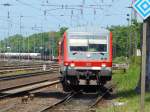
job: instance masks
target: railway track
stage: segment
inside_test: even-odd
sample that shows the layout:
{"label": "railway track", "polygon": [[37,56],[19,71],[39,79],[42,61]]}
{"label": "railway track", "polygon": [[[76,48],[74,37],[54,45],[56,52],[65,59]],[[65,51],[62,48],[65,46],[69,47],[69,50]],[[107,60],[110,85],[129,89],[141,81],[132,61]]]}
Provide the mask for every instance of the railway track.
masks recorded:
{"label": "railway track", "polygon": [[28,68],[24,69],[16,69],[10,70],[12,69],[8,70],[1,70],[0,72],[0,76],[11,74],[15,74],[17,72],[21,72],[34,71],[41,70],[42,72],[42,68]]}
{"label": "railway track", "polygon": [[110,88],[103,88],[105,89],[101,95],[98,95],[97,99],[94,101],[94,103],[89,106],[89,110],[91,110],[91,109],[96,107],[99,103],[101,100],[102,102],[102,99],[106,96],[110,94],[111,91],[112,93],[112,89],[115,87],[113,86],[108,87]]}
{"label": "railway track", "polygon": [[51,80],[51,81],[46,80],[44,81],[34,83],[25,85],[23,86],[19,86],[15,87],[0,91],[0,99],[6,98],[6,97],[14,95],[21,93],[27,93],[31,91],[43,88],[54,85],[60,83],[60,81],[56,78],[52,79]]}
{"label": "railway track", "polygon": [[28,67],[37,66],[50,65],[50,66],[53,65],[58,65],[58,63],[56,62],[49,62],[45,63],[47,62],[40,63],[32,62],[33,63],[29,62],[23,63],[24,62],[21,62],[17,63],[12,64],[14,63],[10,64],[12,63],[10,63],[6,65],[4,64],[1,65],[0,63],[0,70],[3,69],[8,69],[22,67]]}
{"label": "railway track", "polygon": [[[92,98],[91,96],[89,99],[89,95],[86,95],[84,96],[84,94],[82,95],[81,91],[77,92],[72,92],[67,94],[63,99],[58,101],[59,100],[55,101],[57,103],[54,103],[49,106],[45,104],[46,105],[44,105],[40,108],[35,111],[38,112],[63,112],[61,111],[66,112],[96,112],[96,107],[100,102],[105,100],[105,98],[104,97],[110,92],[113,87],[113,86],[109,87],[108,89],[104,90],[104,92],[100,94],[94,94]],[[28,90],[27,89],[25,90],[26,94],[33,93],[31,92],[35,90],[36,89]],[[60,82],[56,80],[51,82],[54,86],[54,84],[58,84]],[[4,98],[9,96],[10,95],[6,96],[8,95],[2,97],[4,97]],[[15,106],[13,107],[9,107],[11,108],[15,108]],[[83,106],[83,105],[85,105],[84,109]],[[9,94],[12,95],[14,94]],[[50,84],[49,86],[51,86]],[[46,87],[45,85],[44,87]],[[39,89],[38,87],[37,89]],[[0,98],[1,100],[1,96]],[[85,97],[86,96],[86,99]]]}
{"label": "railway track", "polygon": [[9,65],[5,66],[7,65],[3,66],[0,66],[0,70],[7,69],[15,69],[21,67],[23,68],[35,66],[42,66],[44,64],[32,64],[30,65],[31,64],[27,65],[22,64],[24,65]]}
{"label": "railway track", "polygon": [[[108,88],[106,90],[106,87],[102,94],[93,94],[95,95],[91,97],[93,98],[89,98],[88,94],[86,97],[87,97],[87,99],[83,99],[85,98],[82,99],[83,96],[81,94],[81,99],[80,97],[79,99],[80,94],[77,99],[76,97],[75,99],[75,95],[76,96],[81,93],[82,94],[82,92],[81,91],[77,92],[73,92],[69,94],[63,99],[60,101],[56,102],[56,103],[45,108],[37,112],[52,112],[50,111],[56,112],[60,112],[58,111],[63,112],[61,111],[66,112],[81,112],[79,111],[83,112],[87,112],[89,111],[96,112],[96,108],[95,110],[96,107],[100,102],[101,101],[105,98],[103,97],[107,97],[105,96],[108,95],[113,87],[112,86]],[[88,99],[87,104],[85,104],[85,107],[81,107],[83,106],[83,102],[87,102],[85,101]],[[92,93],[91,95],[93,95]]]}
{"label": "railway track", "polygon": [[11,89],[9,88],[14,88],[28,85],[33,84],[44,81],[50,80],[54,78],[57,78],[58,80],[58,74],[56,73],[52,70],[50,71],[41,71],[30,73],[25,74],[21,74],[10,76],[6,76],[0,77],[0,85],[4,85],[2,86],[0,86],[0,92],[6,90]]}
{"label": "railway track", "polygon": [[31,71],[35,70],[33,71],[40,70],[49,70],[58,71],[58,64],[56,63],[52,63],[50,64],[46,64],[32,65],[27,65],[23,66],[25,65],[17,66],[8,66],[0,67],[0,73],[1,75],[14,72],[23,71]]}
{"label": "railway track", "polygon": [[49,112],[49,110],[53,108],[66,102],[67,102],[76,95],[79,93],[77,92],[72,92],[70,93],[63,99],[50,106],[47,107],[37,112]]}
{"label": "railway track", "polygon": [[12,75],[6,76],[2,76],[0,77],[0,81],[10,80],[14,80],[20,78],[30,77],[37,76],[44,75],[48,73],[52,73],[54,71],[37,71],[39,72],[35,72],[23,74]]}
{"label": "railway track", "polygon": [[35,61],[31,62],[27,61],[28,62],[17,61],[19,62],[13,62],[9,61],[11,62],[8,61],[4,62],[0,61],[1,62],[0,67],[10,67],[23,66],[30,66],[37,65],[35,66],[46,64],[51,64],[55,62],[33,62]]}
{"label": "railway track", "polygon": [[[37,65],[39,66],[32,65],[34,66],[19,66],[5,67],[0,67],[0,74],[5,74],[11,72],[21,71],[34,70],[42,70],[43,69],[43,65]],[[47,64],[46,69],[50,69],[50,67],[52,66],[48,65]]]}

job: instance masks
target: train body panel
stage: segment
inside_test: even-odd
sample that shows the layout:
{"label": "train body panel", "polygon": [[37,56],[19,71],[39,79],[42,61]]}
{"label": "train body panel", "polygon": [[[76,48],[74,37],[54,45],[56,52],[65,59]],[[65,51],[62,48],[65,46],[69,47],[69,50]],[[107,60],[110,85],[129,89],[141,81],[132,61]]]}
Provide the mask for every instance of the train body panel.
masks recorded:
{"label": "train body panel", "polygon": [[84,28],[77,28],[75,29],[70,29],[65,32],[63,37],[61,41],[59,43],[59,58],[58,56],[60,67],[60,72],[62,79],[63,86],[64,85],[74,85],[78,86],[80,84],[80,80],[85,80],[87,83],[84,85],[90,85],[89,81],[94,80],[96,80],[98,85],[103,84],[104,84],[108,81],[111,80],[112,74],[111,75],[112,69],[111,71],[112,63],[112,33],[109,31],[105,29],[96,29],[88,28],[90,29]]}

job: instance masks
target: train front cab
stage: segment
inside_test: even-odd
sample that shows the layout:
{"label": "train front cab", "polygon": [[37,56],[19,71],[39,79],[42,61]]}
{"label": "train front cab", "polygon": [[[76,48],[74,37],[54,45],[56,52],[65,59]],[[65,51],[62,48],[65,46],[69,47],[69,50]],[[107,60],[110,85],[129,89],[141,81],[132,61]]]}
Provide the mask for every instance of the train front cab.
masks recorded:
{"label": "train front cab", "polygon": [[[107,56],[103,53],[99,53],[98,57],[99,56],[104,58],[102,60],[102,58],[97,60],[89,59],[88,56],[89,58],[91,54],[89,52],[81,54],[86,56],[86,59],[82,59],[82,57],[81,55],[81,59],[75,60],[70,59],[70,51],[68,50],[68,46],[69,42],[67,37],[67,33],[65,33],[63,39],[59,44],[59,57],[60,71],[62,84],[65,91],[69,91],[75,88],[80,86],[78,85],[97,85],[95,86],[103,85],[108,81],[110,81],[112,76],[112,69],[111,71],[112,63],[112,33],[109,33],[107,44],[107,49],[108,53]],[[73,53],[71,54],[76,55],[76,52]],[[106,56],[108,58],[105,58]]]}

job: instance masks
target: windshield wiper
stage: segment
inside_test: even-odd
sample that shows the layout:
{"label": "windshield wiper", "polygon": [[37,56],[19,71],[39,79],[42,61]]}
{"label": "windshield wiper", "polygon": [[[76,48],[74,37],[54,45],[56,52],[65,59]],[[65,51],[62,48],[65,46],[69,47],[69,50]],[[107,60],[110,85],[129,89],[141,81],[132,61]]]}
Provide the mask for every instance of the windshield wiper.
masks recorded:
{"label": "windshield wiper", "polygon": [[71,53],[74,55],[75,55],[78,53],[76,52]]}
{"label": "windshield wiper", "polygon": [[104,55],[104,53],[100,52],[101,55]]}

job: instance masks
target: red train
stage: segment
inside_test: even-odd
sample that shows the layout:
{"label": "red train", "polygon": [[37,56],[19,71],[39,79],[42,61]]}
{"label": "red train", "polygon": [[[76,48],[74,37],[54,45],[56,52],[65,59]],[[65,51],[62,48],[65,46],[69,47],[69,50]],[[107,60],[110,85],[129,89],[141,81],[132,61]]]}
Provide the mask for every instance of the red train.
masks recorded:
{"label": "red train", "polygon": [[81,84],[82,85],[87,85],[85,86],[95,85],[98,87],[105,84],[106,82],[111,80],[112,74],[112,33],[106,29],[94,28],[85,28],[81,27],[83,28],[76,28],[67,30],[64,34],[62,39],[59,43],[59,54],[58,58],[60,67],[61,80],[64,91],[70,91],[73,89],[79,88]]}

